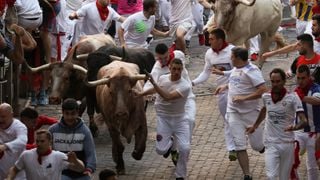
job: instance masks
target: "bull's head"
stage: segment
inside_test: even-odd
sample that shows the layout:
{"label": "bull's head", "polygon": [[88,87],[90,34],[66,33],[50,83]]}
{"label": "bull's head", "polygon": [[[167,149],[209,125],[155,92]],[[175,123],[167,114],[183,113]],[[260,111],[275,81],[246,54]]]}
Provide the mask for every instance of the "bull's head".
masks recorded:
{"label": "bull's head", "polygon": [[232,22],[235,15],[235,10],[238,4],[242,4],[246,6],[252,6],[254,5],[256,0],[215,0],[215,2],[213,6],[213,9],[215,13],[214,18],[217,25],[217,27],[222,28],[226,30],[229,30],[231,23]]}
{"label": "bull's head", "polygon": [[75,71],[79,71],[81,75],[78,76],[83,76],[82,80],[86,76],[87,70],[79,65],[67,63],[55,62],[57,63],[49,63],[35,68],[31,68],[30,66],[26,64],[29,70],[34,73],[39,72],[46,70],[50,71],[50,76],[52,85],[51,86],[51,93],[49,96],[49,103],[52,104],[60,104],[61,102],[61,98],[65,98],[66,94],[70,87],[70,80],[73,78],[78,78],[79,80],[79,77],[74,77],[75,75]]}

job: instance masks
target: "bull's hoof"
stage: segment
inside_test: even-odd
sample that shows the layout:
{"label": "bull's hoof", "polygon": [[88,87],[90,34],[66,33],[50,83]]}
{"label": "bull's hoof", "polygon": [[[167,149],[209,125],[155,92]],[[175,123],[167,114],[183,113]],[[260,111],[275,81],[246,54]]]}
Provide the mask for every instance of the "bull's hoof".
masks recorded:
{"label": "bull's hoof", "polygon": [[98,129],[96,125],[89,125],[89,128],[93,137],[98,137],[99,133]]}
{"label": "bull's hoof", "polygon": [[125,175],[125,169],[117,169],[117,174],[120,175]]}
{"label": "bull's hoof", "polygon": [[132,153],[132,157],[136,160],[141,160],[143,156],[143,153],[138,153],[135,149]]}

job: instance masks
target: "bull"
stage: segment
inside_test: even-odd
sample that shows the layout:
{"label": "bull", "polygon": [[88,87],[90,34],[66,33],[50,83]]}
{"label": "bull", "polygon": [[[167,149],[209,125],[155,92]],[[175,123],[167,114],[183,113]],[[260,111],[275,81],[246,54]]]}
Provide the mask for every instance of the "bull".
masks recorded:
{"label": "bull", "polygon": [[[52,63],[46,64],[36,68],[31,68],[31,72],[36,72],[44,70],[50,70],[51,82],[51,92],[49,96],[49,104],[61,104],[61,99],[72,98],[82,101],[81,102],[79,115],[81,116],[85,109],[87,107],[87,112],[89,116],[90,122],[90,129],[93,135],[96,135],[97,128],[94,122],[94,106],[87,106],[86,97],[89,90],[84,82],[87,76],[86,73],[87,65],[86,56],[81,55],[93,52],[100,47],[105,46],[115,46],[115,42],[113,40],[111,36],[103,34],[98,34],[94,35],[89,35],[83,38],[74,46],[72,48],[63,62],[64,63]],[[76,65],[78,66],[73,66],[73,64]]]}
{"label": "bull", "polygon": [[260,54],[269,50],[269,47],[278,28],[281,22],[282,16],[282,6],[280,0],[215,0],[212,8],[215,14],[214,19],[216,26],[225,30],[227,37],[227,41],[232,43],[236,45],[242,45],[247,42],[247,40],[259,34],[260,34],[261,38],[261,45]]}
{"label": "bull", "polygon": [[114,61],[109,64],[102,67],[98,70],[97,80],[88,82],[88,86],[96,86],[96,92],[97,104],[108,127],[109,132],[112,139],[112,154],[113,160],[116,164],[116,169],[118,174],[125,174],[125,169],[123,157],[124,147],[119,136],[121,135],[126,139],[127,143],[130,143],[134,134],[135,138],[135,145],[132,153],[132,157],[137,160],[141,160],[146,147],[147,130],[146,115],[144,109],[144,98],[133,95],[135,91],[142,91],[145,75],[139,75],[139,68],[136,64],[119,61]]}

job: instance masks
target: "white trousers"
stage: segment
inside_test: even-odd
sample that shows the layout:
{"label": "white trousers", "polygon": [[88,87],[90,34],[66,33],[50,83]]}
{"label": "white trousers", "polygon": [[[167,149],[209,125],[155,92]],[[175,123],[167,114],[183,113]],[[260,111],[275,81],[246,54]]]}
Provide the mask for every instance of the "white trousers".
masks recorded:
{"label": "white trousers", "polygon": [[198,33],[196,34],[203,34],[204,23],[203,20],[203,11],[204,9],[202,5],[197,2],[196,2],[192,4],[192,13],[194,22],[192,27],[185,36],[185,40],[190,40],[192,36],[195,31]]}
{"label": "white trousers", "polygon": [[309,133],[302,132],[300,131],[296,131],[295,134],[295,138],[299,143],[300,147],[300,151],[306,151],[307,153],[306,164],[307,168],[308,180],[318,180],[319,176],[319,169],[317,165],[317,162],[315,158],[315,141],[316,137],[315,135],[311,137],[310,138]]}
{"label": "white trousers", "polygon": [[297,19],[296,22],[296,30],[297,36],[298,36],[304,33],[309,33],[310,35],[310,31],[312,26],[312,21],[304,21]]}
{"label": "white trousers", "polygon": [[259,43],[259,35],[256,35],[256,36],[249,39],[250,46],[249,51],[250,55],[255,53],[259,53],[260,52]]}
{"label": "white trousers", "polygon": [[169,27],[169,21],[170,17],[171,7],[170,1],[166,0],[159,0],[159,6],[160,10],[159,15],[160,23],[162,26],[166,26]]}
{"label": "white trousers", "polygon": [[267,179],[269,180],[273,180],[277,179],[282,180],[286,180],[290,179],[290,172],[293,164],[294,156],[294,144],[293,142],[291,143],[270,143],[266,144],[265,155],[265,164]]}
{"label": "white trousers", "polygon": [[157,116],[157,135],[156,148],[156,152],[161,155],[165,154],[169,149],[172,146],[173,142],[171,137],[174,136],[177,142],[177,147],[179,151],[179,156],[175,172],[175,176],[184,178],[187,177],[187,163],[189,158],[190,148],[190,132],[189,123],[187,119],[185,117],[187,116],[177,117],[161,116]]}
{"label": "white trousers", "polygon": [[218,105],[220,113],[223,118],[224,122],[224,130],[226,146],[227,150],[230,151],[235,150],[235,144],[233,140],[233,137],[230,131],[230,127],[229,123],[226,118],[226,112],[227,102],[228,94],[229,93],[225,92],[218,95]]}
{"label": "white trousers", "polygon": [[263,129],[261,126],[256,129],[254,133],[247,135],[245,131],[248,127],[253,125],[258,117],[259,111],[255,110],[247,113],[229,112],[226,113],[227,120],[229,121],[231,133],[233,137],[233,139],[235,143],[235,149],[236,151],[245,150],[247,149],[247,137],[248,137],[250,145],[251,145],[252,149],[256,151],[260,151],[264,148],[263,139]]}

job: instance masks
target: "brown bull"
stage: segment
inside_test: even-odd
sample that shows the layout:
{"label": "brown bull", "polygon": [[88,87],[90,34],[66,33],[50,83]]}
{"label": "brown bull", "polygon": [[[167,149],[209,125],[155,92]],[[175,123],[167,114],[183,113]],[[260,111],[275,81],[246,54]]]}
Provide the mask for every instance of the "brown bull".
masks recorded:
{"label": "brown bull", "polygon": [[93,82],[89,82],[91,86],[96,86],[96,94],[98,106],[99,107],[107,125],[112,139],[112,155],[113,159],[116,164],[117,174],[124,174],[125,170],[123,156],[124,147],[119,136],[121,135],[126,138],[128,144],[130,143],[133,135],[135,136],[135,145],[134,150],[132,153],[132,157],[137,160],[141,159],[145,150],[146,144],[147,132],[146,115],[144,109],[144,101],[142,97],[137,97],[134,95],[134,91],[142,91],[145,75],[136,75],[140,72],[138,66],[134,64],[118,61],[113,61],[113,62],[100,68],[98,75],[98,80]]}
{"label": "brown bull", "polygon": [[[81,116],[87,106],[86,103],[85,98],[89,90],[87,86],[85,86],[84,82],[86,78],[86,74],[87,62],[86,60],[87,54],[92,52],[96,50],[102,46],[115,46],[115,43],[111,37],[111,36],[103,34],[97,34],[95,35],[89,35],[83,38],[72,48],[63,62],[64,63],[52,63],[46,64],[32,70],[34,72],[45,70],[50,70],[51,82],[51,92],[49,96],[49,104],[61,104],[61,99],[72,98],[82,101],[81,106],[80,114]],[[87,112],[89,116],[90,120],[90,130],[95,136],[97,128],[94,122],[93,116],[94,116],[94,106],[88,106]],[[82,69],[73,67],[72,64],[78,65],[75,67],[83,67]]]}

